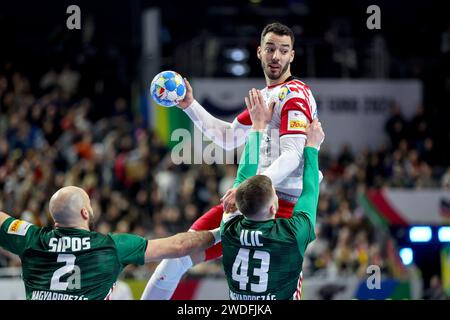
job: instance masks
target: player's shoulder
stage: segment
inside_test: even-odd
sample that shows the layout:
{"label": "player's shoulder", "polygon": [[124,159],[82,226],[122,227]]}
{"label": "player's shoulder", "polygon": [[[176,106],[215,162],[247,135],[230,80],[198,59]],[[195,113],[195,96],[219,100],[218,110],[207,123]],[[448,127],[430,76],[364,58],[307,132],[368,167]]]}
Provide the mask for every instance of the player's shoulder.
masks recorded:
{"label": "player's shoulder", "polygon": [[106,237],[102,239],[111,239],[114,244],[116,248],[125,247],[133,247],[143,242],[144,242],[148,241],[143,237],[135,234],[129,233],[108,233]]}
{"label": "player's shoulder", "polygon": [[237,235],[240,234],[240,230],[242,229],[242,225],[241,224],[244,219],[243,215],[239,213],[240,214],[232,214],[227,216],[222,220],[221,227],[221,232],[222,236],[229,236],[232,238]]}
{"label": "player's shoulder", "polygon": [[[304,82],[299,79],[300,78],[294,77],[292,77],[287,80],[284,85],[290,88],[302,90],[310,90],[309,86]],[[295,93],[295,90],[294,91]]]}
{"label": "player's shoulder", "polygon": [[285,82],[286,85],[295,86],[307,89],[309,89],[309,86],[304,82],[298,78],[293,76],[294,77],[289,78],[288,81]]}
{"label": "player's shoulder", "polygon": [[310,89],[309,89],[308,85],[298,79],[299,78],[292,77],[292,78],[285,82],[281,87],[278,96],[279,100],[283,103],[292,98],[299,98],[303,99],[308,98],[311,93]]}
{"label": "player's shoulder", "polygon": [[292,219],[284,218],[276,218],[275,221],[277,232],[278,237],[283,239],[286,241],[294,241],[295,237],[295,230],[292,226]]}

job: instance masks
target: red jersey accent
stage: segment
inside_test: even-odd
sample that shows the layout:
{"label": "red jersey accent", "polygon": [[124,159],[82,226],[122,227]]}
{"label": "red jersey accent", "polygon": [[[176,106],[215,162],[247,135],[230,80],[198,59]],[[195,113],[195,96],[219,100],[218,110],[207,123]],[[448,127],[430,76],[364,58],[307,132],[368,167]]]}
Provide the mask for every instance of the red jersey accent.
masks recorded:
{"label": "red jersey accent", "polygon": [[308,121],[312,123],[312,118],[310,109],[309,105],[306,100],[298,97],[295,97],[288,100],[284,105],[281,111],[280,122],[280,127],[279,131],[281,136],[288,134],[305,134],[306,127],[307,123],[295,116],[295,120],[289,118],[289,112],[296,111],[300,112],[305,115]]}
{"label": "red jersey accent", "polygon": [[237,117],[237,120],[240,124],[245,125],[252,125],[252,123],[250,115],[247,109],[244,110],[244,111],[240,113]]}

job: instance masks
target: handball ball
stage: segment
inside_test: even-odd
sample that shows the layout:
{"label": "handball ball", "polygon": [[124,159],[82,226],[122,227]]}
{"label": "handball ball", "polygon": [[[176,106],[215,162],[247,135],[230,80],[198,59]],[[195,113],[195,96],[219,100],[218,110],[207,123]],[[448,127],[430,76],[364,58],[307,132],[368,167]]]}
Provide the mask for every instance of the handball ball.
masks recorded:
{"label": "handball ball", "polygon": [[172,107],[178,104],[180,101],[184,99],[186,92],[186,85],[181,75],[176,72],[172,71],[163,71],[156,75],[152,81],[151,86],[150,92],[152,97],[156,103],[162,106],[167,107]]}

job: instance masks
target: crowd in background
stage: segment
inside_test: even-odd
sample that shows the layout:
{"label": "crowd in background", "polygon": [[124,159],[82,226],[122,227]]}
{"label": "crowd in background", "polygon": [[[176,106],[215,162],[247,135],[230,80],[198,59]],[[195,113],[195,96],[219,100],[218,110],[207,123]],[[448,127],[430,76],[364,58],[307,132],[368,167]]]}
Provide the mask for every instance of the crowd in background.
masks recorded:
{"label": "crowd in background", "polygon": [[[236,165],[173,165],[169,151],[154,132],[147,127],[139,116],[130,111],[129,101],[117,96],[108,116],[95,119],[90,115],[95,107],[88,97],[73,99],[80,80],[79,73],[67,66],[58,73],[53,71],[44,74],[38,83],[31,83],[25,74],[9,69],[0,76],[0,209],[14,216],[44,226],[52,223],[48,213],[48,200],[55,191],[66,185],[78,185],[89,193],[96,218],[96,227],[99,232],[130,232],[151,238],[164,237],[187,229],[201,214],[220,201],[220,197],[231,187],[236,173]],[[324,146],[320,153],[320,167],[324,175],[318,209],[317,238],[310,246],[305,257],[304,270],[306,275],[321,275],[331,278],[349,274],[365,275],[367,265],[374,264],[381,266],[384,273],[392,274],[392,266],[380,237],[358,204],[358,192],[368,187],[439,188],[450,189],[450,167],[445,168],[434,163],[435,146],[429,135],[430,131],[421,106],[412,119],[405,119],[394,104],[390,118],[386,120],[386,129],[391,142],[374,150],[367,149],[356,152],[345,145],[337,156],[332,156]],[[0,267],[19,266],[21,260],[0,248]],[[124,275],[147,278],[155,265],[151,265],[143,268],[130,267]],[[202,273],[221,274],[220,261],[203,265],[193,270]]]}

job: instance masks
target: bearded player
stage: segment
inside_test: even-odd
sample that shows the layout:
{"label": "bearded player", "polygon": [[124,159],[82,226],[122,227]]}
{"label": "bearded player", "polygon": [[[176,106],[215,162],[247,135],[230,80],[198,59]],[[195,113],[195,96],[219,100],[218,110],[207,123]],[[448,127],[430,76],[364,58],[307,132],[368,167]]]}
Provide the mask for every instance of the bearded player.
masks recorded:
{"label": "bearded player", "polygon": [[[276,217],[289,218],[296,202],[302,192],[303,160],[303,151],[306,140],[305,130],[317,115],[316,104],[312,94],[307,85],[291,75],[290,65],[294,58],[294,35],[291,29],[279,23],[271,23],[262,30],[260,45],[257,49],[257,56],[261,63],[267,86],[261,91],[254,89],[250,90],[245,102],[247,106],[258,100],[262,100],[264,105],[263,111],[268,123],[261,141],[258,173],[269,177],[276,190],[279,201],[279,208]],[[194,98],[193,91],[186,78],[187,92],[185,98],[179,105],[199,129],[215,143],[227,150],[233,149],[245,143],[246,137],[252,126],[251,120],[247,110],[238,115],[231,124],[211,116]],[[152,299],[165,300],[171,298],[183,274],[195,264],[215,259],[222,255],[222,247],[220,243],[202,253],[175,259],[166,259],[161,262],[148,282],[141,299]],[[217,228],[220,224],[223,212],[231,212],[236,210],[235,203],[236,185],[222,197],[223,203],[212,208],[202,216],[191,226],[190,231],[207,230]]]}

